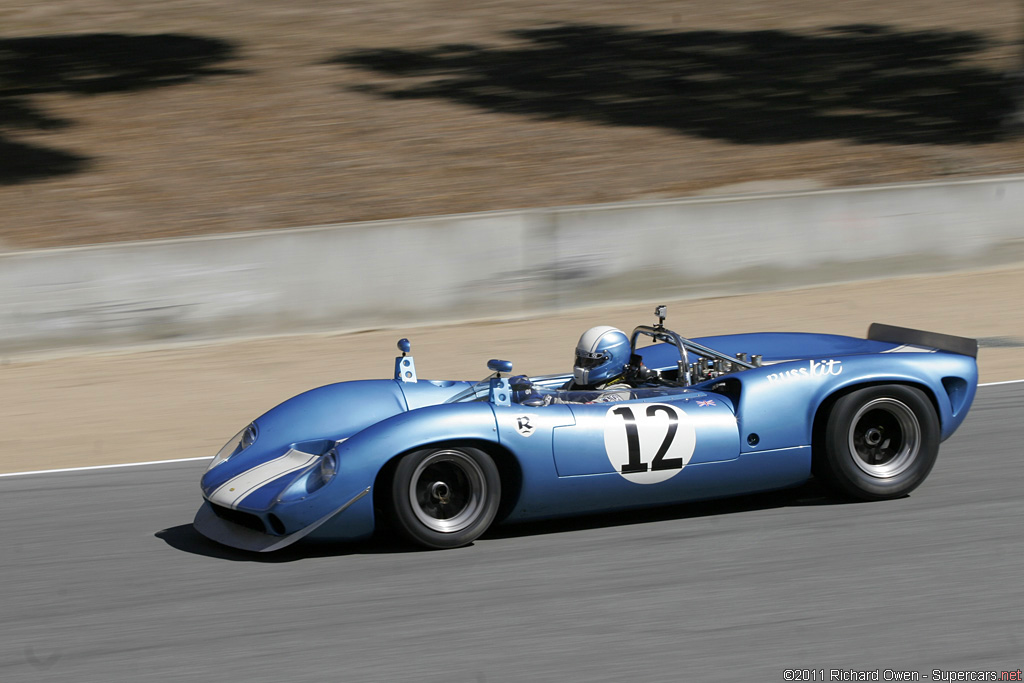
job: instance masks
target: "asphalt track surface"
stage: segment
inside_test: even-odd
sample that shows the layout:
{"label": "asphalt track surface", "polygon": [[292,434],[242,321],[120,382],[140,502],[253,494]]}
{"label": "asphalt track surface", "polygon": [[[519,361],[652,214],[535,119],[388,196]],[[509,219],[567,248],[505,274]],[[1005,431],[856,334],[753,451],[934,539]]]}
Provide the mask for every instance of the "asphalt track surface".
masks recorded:
{"label": "asphalt track surface", "polygon": [[813,484],[793,492],[634,514],[503,529],[462,550],[420,553],[386,541],[346,547],[299,546],[276,555],[251,556],[208,543],[191,529],[204,462],[16,477],[0,480],[3,538],[0,639],[0,681],[264,681],[474,683],[486,681],[783,681],[785,669],[829,669],[940,671],[1015,670],[1024,665],[1024,515],[1021,441],[1024,434],[1024,384],[983,387],[965,424],[943,447],[931,478],[908,498],[881,503],[843,504],[827,497]]}

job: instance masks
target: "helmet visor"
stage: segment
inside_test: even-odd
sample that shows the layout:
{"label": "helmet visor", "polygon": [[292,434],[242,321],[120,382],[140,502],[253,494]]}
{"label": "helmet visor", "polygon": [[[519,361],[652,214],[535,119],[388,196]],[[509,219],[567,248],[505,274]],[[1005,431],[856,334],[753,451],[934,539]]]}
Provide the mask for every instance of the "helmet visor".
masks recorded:
{"label": "helmet visor", "polygon": [[586,369],[590,369],[598,366],[608,359],[608,355],[603,353],[591,354],[586,354],[582,352],[577,352],[575,360],[575,366]]}

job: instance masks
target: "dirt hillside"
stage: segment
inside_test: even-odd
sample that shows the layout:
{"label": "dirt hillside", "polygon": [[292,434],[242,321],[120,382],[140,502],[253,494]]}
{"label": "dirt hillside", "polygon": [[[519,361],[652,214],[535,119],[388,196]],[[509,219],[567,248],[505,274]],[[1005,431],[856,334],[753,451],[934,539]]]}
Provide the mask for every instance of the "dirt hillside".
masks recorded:
{"label": "dirt hillside", "polygon": [[338,2],[259,0],[12,0],[0,7],[0,250],[485,210],[673,197],[748,189],[803,188],[1024,172],[1024,140],[1007,136],[999,125],[1009,106],[1005,74],[1016,67],[1022,7],[1016,0],[839,0],[744,0],[726,3],[643,0],[637,2],[393,0]]}

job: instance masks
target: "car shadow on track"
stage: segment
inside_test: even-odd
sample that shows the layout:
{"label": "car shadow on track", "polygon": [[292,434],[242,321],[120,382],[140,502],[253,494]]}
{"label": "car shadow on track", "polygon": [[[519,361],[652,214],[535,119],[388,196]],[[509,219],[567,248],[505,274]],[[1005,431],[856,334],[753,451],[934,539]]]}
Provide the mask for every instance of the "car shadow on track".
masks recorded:
{"label": "car shadow on track", "polygon": [[[850,504],[847,500],[835,497],[819,483],[813,480],[798,488],[788,490],[654,508],[525,523],[496,526],[484,534],[481,540],[498,540],[558,533],[724,515],[788,507]],[[306,540],[272,553],[262,553],[240,550],[221,545],[199,534],[190,523],[159,530],[154,535],[176,550],[207,557],[237,562],[284,563],[305,559],[368,554],[395,554],[433,552],[404,541],[389,529],[366,541],[347,543]]]}
{"label": "car shadow on track", "polygon": [[817,481],[812,480],[798,488],[729,498],[694,502],[639,510],[621,511],[576,517],[505,525],[493,528],[483,535],[482,539],[500,539],[642,524],[717,516],[788,507],[852,504],[850,500],[837,497]]}
{"label": "car shadow on track", "polygon": [[305,540],[272,553],[263,553],[241,550],[222,545],[203,536],[190,524],[184,524],[157,531],[154,535],[175,549],[189,553],[219,559],[240,562],[273,563],[285,563],[305,559],[321,557],[337,557],[362,554],[378,554],[420,552],[420,548],[412,547],[395,538],[374,538],[370,540],[347,543],[342,543],[312,540]]}

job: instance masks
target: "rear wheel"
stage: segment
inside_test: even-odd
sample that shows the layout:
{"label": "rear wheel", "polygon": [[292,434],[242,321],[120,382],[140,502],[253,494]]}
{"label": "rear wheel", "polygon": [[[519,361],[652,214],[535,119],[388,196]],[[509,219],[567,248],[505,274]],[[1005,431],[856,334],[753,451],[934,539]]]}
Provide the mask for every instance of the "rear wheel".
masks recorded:
{"label": "rear wheel", "polygon": [[937,456],[940,437],[938,420],[931,402],[923,392],[916,388],[900,385],[882,385],[859,389],[838,399],[831,410],[824,436],[825,457],[820,470],[827,482],[844,494],[863,500],[882,500],[904,496],[921,484],[932,468]]}
{"label": "rear wheel", "polygon": [[423,449],[404,456],[396,468],[392,488],[392,498],[396,523],[405,535],[417,543],[432,548],[455,548],[471,543],[489,527],[497,512],[501,494],[500,477],[496,466],[488,454],[478,449],[460,446]]}

